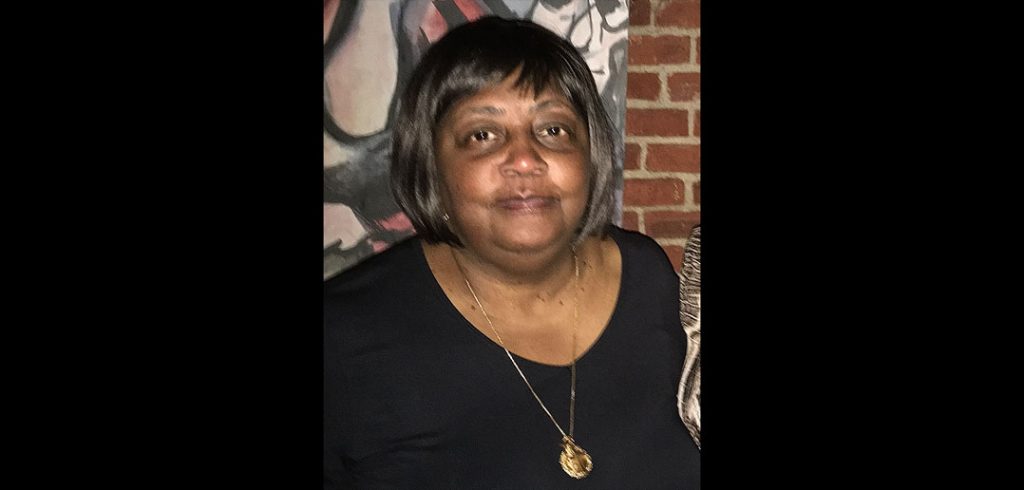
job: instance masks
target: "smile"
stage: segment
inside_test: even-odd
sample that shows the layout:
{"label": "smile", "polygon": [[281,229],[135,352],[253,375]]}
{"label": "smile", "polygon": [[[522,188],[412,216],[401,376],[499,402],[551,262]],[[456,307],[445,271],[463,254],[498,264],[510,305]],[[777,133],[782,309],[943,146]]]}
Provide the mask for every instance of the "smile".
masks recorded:
{"label": "smile", "polygon": [[528,197],[517,197],[498,200],[495,206],[503,210],[515,212],[532,212],[545,210],[558,205],[558,199],[550,196],[530,196]]}

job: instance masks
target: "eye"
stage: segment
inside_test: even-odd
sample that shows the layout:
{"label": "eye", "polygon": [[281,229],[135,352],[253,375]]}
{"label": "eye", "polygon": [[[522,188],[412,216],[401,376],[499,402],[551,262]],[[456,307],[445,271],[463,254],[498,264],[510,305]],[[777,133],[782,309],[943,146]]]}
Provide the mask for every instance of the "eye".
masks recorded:
{"label": "eye", "polygon": [[490,127],[469,127],[462,131],[456,141],[457,147],[476,150],[493,148],[497,145],[500,145],[504,138],[504,134],[500,128]]}
{"label": "eye", "polygon": [[557,123],[542,125],[538,133],[538,139],[549,146],[554,145],[562,146],[571,145],[575,138],[573,133],[567,128],[565,124]]}
{"label": "eye", "polygon": [[478,142],[485,142],[492,141],[495,136],[492,132],[484,130],[480,130],[473,133],[471,136],[472,139]]}
{"label": "eye", "polygon": [[567,124],[554,122],[545,124],[539,126],[539,131],[536,132],[538,142],[550,149],[556,151],[569,151],[574,149],[576,145],[576,138],[573,132],[566,128]]}

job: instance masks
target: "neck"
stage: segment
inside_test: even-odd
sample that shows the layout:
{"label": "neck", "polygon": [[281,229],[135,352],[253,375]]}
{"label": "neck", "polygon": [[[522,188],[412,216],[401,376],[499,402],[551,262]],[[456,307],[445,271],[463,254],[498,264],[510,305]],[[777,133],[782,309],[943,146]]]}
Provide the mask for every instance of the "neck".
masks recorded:
{"label": "neck", "polygon": [[476,287],[482,287],[489,290],[500,289],[510,299],[515,296],[545,299],[553,296],[573,282],[574,275],[573,252],[568,246],[539,254],[515,254],[502,260],[488,260],[466,248],[451,248],[452,256],[466,278]]}

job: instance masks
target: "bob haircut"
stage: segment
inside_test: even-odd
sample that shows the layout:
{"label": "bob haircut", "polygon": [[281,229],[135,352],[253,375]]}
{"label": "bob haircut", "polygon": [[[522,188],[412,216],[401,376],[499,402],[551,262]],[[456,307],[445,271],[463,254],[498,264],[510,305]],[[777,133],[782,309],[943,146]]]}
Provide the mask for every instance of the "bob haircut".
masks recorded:
{"label": "bob haircut", "polygon": [[429,243],[443,242],[461,248],[462,242],[445,221],[440,189],[440,177],[434,148],[436,128],[449,109],[460,100],[499,83],[521,67],[515,86],[538,93],[549,88],[567,99],[587,127],[590,145],[588,174],[590,182],[587,206],[574,237],[574,244],[591,235],[606,235],[614,209],[614,160],[618,152],[610,119],[603,105],[590,70],[574,46],[547,29],[528,21],[487,16],[455,28],[429,48],[414,71],[399,103],[395,122],[390,173],[391,189],[398,204],[410,219],[418,234]]}

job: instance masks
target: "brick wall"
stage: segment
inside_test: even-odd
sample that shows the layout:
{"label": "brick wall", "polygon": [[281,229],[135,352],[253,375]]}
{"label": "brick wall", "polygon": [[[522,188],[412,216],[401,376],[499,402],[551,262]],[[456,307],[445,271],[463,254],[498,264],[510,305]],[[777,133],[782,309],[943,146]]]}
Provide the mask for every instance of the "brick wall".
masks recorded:
{"label": "brick wall", "polygon": [[624,173],[623,226],[650,235],[663,246],[678,271],[689,231],[700,219],[700,0],[630,0],[626,127]]}

